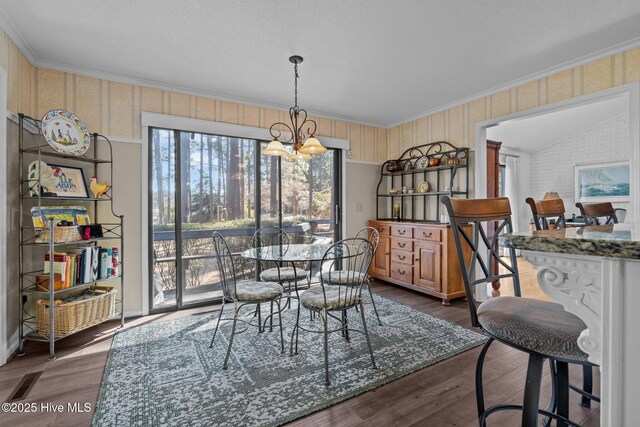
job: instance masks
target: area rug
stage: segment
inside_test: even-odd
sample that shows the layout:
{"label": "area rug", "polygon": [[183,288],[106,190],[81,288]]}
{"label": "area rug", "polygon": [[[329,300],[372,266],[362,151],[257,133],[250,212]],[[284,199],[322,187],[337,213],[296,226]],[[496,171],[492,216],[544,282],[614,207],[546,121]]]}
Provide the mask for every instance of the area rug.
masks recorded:
{"label": "area rug", "polygon": [[[93,426],[278,426],[370,390],[483,343],[486,339],[483,335],[377,295],[376,302],[384,326],[378,325],[371,305],[366,305],[366,316],[378,369],[373,369],[363,334],[353,333],[349,343],[338,333],[331,334],[329,346],[331,385],[325,387],[322,334],[300,332],[299,355],[288,356],[288,338],[295,320],[295,308],[284,311],[286,354],[281,354],[278,329],[260,334],[254,327],[235,337],[228,370],[221,370],[232,322],[222,322],[213,349],[209,347],[217,313],[208,313],[171,321],[155,322],[124,330],[115,335],[109,354],[93,420]],[[320,322],[302,311],[301,320],[305,327],[320,330]],[[360,316],[353,310],[350,319],[350,327],[361,328]]]}

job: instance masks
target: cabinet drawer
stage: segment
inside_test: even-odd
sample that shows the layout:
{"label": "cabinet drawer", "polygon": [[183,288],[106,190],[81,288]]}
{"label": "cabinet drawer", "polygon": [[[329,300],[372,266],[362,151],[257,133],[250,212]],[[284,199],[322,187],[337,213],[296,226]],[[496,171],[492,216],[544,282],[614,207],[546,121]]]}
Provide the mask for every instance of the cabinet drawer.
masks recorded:
{"label": "cabinet drawer", "polygon": [[414,234],[415,239],[433,241],[441,242],[441,229],[437,228],[427,227],[420,227],[415,229]]}
{"label": "cabinet drawer", "polygon": [[391,267],[390,276],[395,279],[408,283],[413,283],[413,267],[408,265],[396,264]]}
{"label": "cabinet drawer", "polygon": [[370,226],[374,228],[378,231],[381,236],[388,236],[390,233],[390,227],[388,224],[382,223],[372,222],[371,221]]}
{"label": "cabinet drawer", "polygon": [[391,249],[391,265],[398,263],[413,264],[413,252],[409,251],[404,251],[395,249]]}
{"label": "cabinet drawer", "polygon": [[413,236],[413,227],[409,226],[398,226],[394,225],[392,226],[391,227],[391,236],[397,237],[412,238]]}
{"label": "cabinet drawer", "polygon": [[413,251],[413,242],[412,240],[397,238],[393,238],[389,241],[391,241],[391,250],[395,249],[405,251]]}

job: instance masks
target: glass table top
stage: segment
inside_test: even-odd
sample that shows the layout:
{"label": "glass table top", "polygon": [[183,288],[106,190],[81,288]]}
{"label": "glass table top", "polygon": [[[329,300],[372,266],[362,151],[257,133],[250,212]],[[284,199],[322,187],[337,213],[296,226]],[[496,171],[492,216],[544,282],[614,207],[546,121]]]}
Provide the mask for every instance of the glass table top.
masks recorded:
{"label": "glass table top", "polygon": [[[244,258],[265,261],[300,262],[305,261],[321,261],[326,252],[331,248],[332,244],[293,244],[286,246],[268,246],[249,249],[240,254]],[[337,253],[331,258],[340,258],[341,254]],[[334,251],[342,252],[338,246]]]}

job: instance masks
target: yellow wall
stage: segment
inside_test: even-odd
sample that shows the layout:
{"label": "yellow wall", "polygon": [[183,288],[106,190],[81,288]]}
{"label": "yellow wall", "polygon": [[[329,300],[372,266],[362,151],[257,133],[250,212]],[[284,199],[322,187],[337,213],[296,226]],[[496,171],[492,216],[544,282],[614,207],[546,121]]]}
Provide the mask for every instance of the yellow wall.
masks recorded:
{"label": "yellow wall", "polygon": [[636,48],[611,56],[491,95],[390,128],[388,134],[388,158],[396,158],[406,149],[412,146],[440,140],[450,141],[454,145],[472,147],[475,143],[475,123],[539,106],[633,82],[640,80],[640,48]]}

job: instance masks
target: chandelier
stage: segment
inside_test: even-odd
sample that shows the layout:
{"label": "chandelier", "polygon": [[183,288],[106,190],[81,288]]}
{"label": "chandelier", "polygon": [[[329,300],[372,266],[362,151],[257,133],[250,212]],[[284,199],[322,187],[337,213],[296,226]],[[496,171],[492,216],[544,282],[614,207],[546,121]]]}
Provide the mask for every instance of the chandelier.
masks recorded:
{"label": "chandelier", "polygon": [[[273,139],[262,152],[265,154],[275,156],[286,156],[291,159],[296,160],[310,160],[312,155],[324,153],[327,150],[314,135],[317,129],[317,125],[315,121],[308,118],[306,110],[299,107],[297,102],[298,94],[298,66],[304,59],[300,56],[294,55],[289,58],[289,61],[294,64],[294,72],[295,76],[294,85],[294,106],[289,109],[290,125],[282,122],[277,122],[272,124],[269,130]],[[280,139],[286,143],[291,143],[292,152],[288,151],[283,145]]]}

